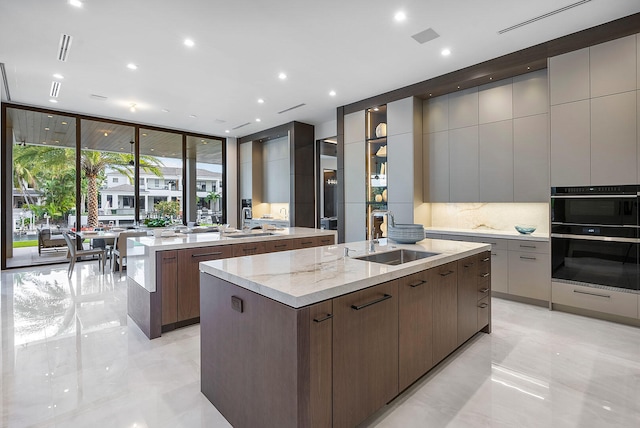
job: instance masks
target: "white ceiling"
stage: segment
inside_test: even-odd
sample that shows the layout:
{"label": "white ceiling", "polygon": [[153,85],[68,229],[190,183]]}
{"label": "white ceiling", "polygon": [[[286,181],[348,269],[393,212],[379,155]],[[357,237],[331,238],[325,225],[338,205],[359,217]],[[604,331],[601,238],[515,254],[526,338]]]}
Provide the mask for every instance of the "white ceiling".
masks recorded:
{"label": "white ceiling", "polygon": [[[269,0],[108,0],[85,0],[82,8],[73,7],[65,0],[0,0],[0,62],[4,63],[12,102],[222,136],[242,136],[295,120],[316,125],[334,119],[338,107],[443,74],[640,11],[639,0],[594,0],[499,36],[497,31],[573,3],[579,0]],[[66,63],[57,60],[58,46],[63,32],[74,37]],[[57,104],[48,102],[54,72],[64,75]],[[432,27],[441,37],[421,45],[410,36]],[[404,22],[396,22],[393,14],[402,9],[408,17]],[[281,114],[277,112],[302,103],[306,106]],[[196,41],[191,49],[183,44],[185,37]],[[439,54],[445,46],[453,52],[448,58]],[[104,102],[90,98],[92,94],[108,97]],[[134,62],[139,68],[133,72],[125,66]],[[289,75],[285,81],[277,79],[281,71]],[[130,103],[136,103],[137,112],[129,112]],[[336,97],[328,96],[331,89],[336,91]],[[231,129],[248,122],[246,127]]]}

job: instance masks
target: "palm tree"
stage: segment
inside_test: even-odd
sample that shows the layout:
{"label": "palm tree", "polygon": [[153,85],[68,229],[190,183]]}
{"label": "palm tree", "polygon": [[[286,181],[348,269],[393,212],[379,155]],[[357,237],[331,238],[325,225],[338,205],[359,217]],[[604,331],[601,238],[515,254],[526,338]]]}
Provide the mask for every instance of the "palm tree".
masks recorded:
{"label": "palm tree", "polygon": [[[87,224],[90,228],[98,225],[98,181],[99,177],[105,170],[108,167],[126,176],[132,183],[134,182],[133,165],[133,158],[131,154],[91,151],[83,150],[81,160],[81,170],[84,174],[87,180],[87,209],[88,213]],[[163,164],[155,157],[142,155],[140,158],[140,166],[145,172],[152,173],[158,176],[162,176],[160,168]]]}

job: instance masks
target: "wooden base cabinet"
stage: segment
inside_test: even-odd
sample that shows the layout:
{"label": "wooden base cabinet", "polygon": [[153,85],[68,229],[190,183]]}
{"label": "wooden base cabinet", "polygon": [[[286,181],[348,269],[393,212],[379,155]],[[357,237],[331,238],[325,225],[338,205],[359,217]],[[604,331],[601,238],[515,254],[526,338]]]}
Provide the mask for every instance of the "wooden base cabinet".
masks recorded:
{"label": "wooden base cabinet", "polygon": [[333,427],[354,427],[394,398],[398,393],[398,281],[392,281],[333,299],[334,312],[333,329],[334,336],[333,359]]}
{"label": "wooden base cabinet", "polygon": [[458,309],[457,302],[457,283],[458,275],[456,262],[453,262],[437,267],[429,271],[431,276],[433,276],[433,310],[432,314],[433,326],[433,347],[432,354],[434,363],[441,361],[454,350],[457,348],[457,321],[458,317],[457,313]]}

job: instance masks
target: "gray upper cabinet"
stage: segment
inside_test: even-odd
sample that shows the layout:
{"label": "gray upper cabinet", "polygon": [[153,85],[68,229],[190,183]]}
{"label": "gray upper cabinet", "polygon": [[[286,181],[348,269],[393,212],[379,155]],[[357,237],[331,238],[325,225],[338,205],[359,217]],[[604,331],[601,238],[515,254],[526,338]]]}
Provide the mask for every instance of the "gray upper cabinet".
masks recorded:
{"label": "gray upper cabinet", "polygon": [[424,135],[423,142],[423,163],[424,179],[423,186],[424,196],[423,194],[424,201],[433,202],[450,202],[450,184],[449,177],[450,173],[449,144],[449,131],[442,131]]}
{"label": "gray upper cabinet", "polygon": [[513,107],[512,84],[512,78],[485,85],[479,87],[478,97],[479,107],[478,111],[479,123],[482,124],[507,120],[513,118],[512,105]]}
{"label": "gray upper cabinet", "polygon": [[589,56],[589,47],[575,51],[549,58],[550,104],[555,105],[575,101],[588,99],[590,95]]}
{"label": "gray upper cabinet", "polygon": [[519,76],[513,77],[513,117],[516,118],[541,114],[548,113],[548,87],[547,70],[545,69]]}
{"label": "gray upper cabinet", "polygon": [[423,105],[423,133],[428,134],[436,132],[444,131],[449,129],[449,95],[445,95],[426,100]]}
{"label": "gray upper cabinet", "polygon": [[365,128],[363,125],[365,122],[365,114],[364,110],[348,114],[344,116],[344,143],[346,144],[358,142],[362,144],[365,140]]}
{"label": "gray upper cabinet", "polygon": [[590,100],[584,100],[551,107],[550,125],[551,129],[551,186],[562,186],[586,185],[591,183],[590,176],[590,165],[591,161],[590,146]]}
{"label": "gray upper cabinet", "polygon": [[453,129],[471,126],[478,124],[478,88],[474,87],[469,89],[450,94],[449,95],[449,129]]}
{"label": "gray upper cabinet", "polygon": [[637,174],[636,97],[636,92],[633,91],[591,99],[591,185],[627,184],[637,182]]}
{"label": "gray upper cabinet", "polygon": [[263,202],[272,203],[288,203],[290,200],[290,181],[289,138],[288,136],[263,142],[263,160],[264,164],[263,171]]}
{"label": "gray upper cabinet", "polygon": [[478,144],[478,125],[469,127],[450,130],[449,135],[450,161],[450,202],[479,202],[479,197]]}
{"label": "gray upper cabinet", "polygon": [[485,202],[513,202],[513,176],[514,172],[513,163],[513,120],[507,120],[498,122],[479,125],[479,200]]}
{"label": "gray upper cabinet", "polygon": [[514,119],[513,124],[514,146],[514,202],[549,202],[549,154],[548,131],[548,117],[547,113]]}
{"label": "gray upper cabinet", "polygon": [[636,36],[633,35],[597,45],[590,48],[590,72],[591,94],[592,98],[624,92],[635,90],[637,85],[637,58]]}

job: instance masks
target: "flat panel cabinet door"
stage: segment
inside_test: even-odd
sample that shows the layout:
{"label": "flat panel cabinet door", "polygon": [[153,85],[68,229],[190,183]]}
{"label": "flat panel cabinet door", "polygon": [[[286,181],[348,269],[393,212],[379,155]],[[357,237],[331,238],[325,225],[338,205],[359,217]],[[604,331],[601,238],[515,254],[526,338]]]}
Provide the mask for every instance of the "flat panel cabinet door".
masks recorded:
{"label": "flat panel cabinet door", "polygon": [[314,237],[310,237],[306,238],[298,238],[294,239],[294,249],[299,249],[310,248],[314,247],[318,245],[317,239]]}
{"label": "flat panel cabinet door", "polygon": [[164,325],[175,323],[178,319],[177,310],[177,287],[178,269],[177,250],[170,251],[161,251],[156,254],[156,263],[157,269],[156,276],[157,280],[156,283],[161,293],[162,301],[162,307],[161,324]]}
{"label": "flat panel cabinet door", "polygon": [[318,246],[322,246],[333,245],[335,244],[335,240],[334,236],[320,236],[316,238],[317,240]]}
{"label": "flat panel cabinet door", "polygon": [[432,318],[433,294],[427,271],[399,278],[399,391],[404,390],[433,367],[432,349],[433,333]]}
{"label": "flat panel cabinet door", "polygon": [[387,403],[398,394],[398,281],[396,280],[333,299],[333,426],[337,428],[344,427],[354,427]]}
{"label": "flat panel cabinet door", "polygon": [[429,270],[429,279],[433,289],[433,359],[435,365],[442,360],[457,347],[457,266],[456,262],[452,262]]}
{"label": "flat panel cabinet door", "polygon": [[478,289],[477,285],[478,271],[478,261],[476,255],[462,259],[457,262],[458,274],[458,286],[457,307],[458,311],[457,318],[457,333],[458,345],[465,342],[477,332],[477,300]]}
{"label": "flat panel cabinet door", "polygon": [[200,317],[200,296],[199,273],[199,262],[231,257],[231,250],[229,246],[216,246],[214,247],[204,247],[178,250],[178,276],[179,280],[177,294],[177,321],[182,321]]}
{"label": "flat panel cabinet door", "polygon": [[332,351],[333,309],[333,301],[329,300],[311,306],[309,312],[310,319],[309,324],[309,365],[310,411],[311,427],[330,427],[332,423]]}
{"label": "flat panel cabinet door", "polygon": [[292,250],[294,249],[293,240],[289,239],[285,240],[265,241],[265,251],[268,253],[275,252]]}

